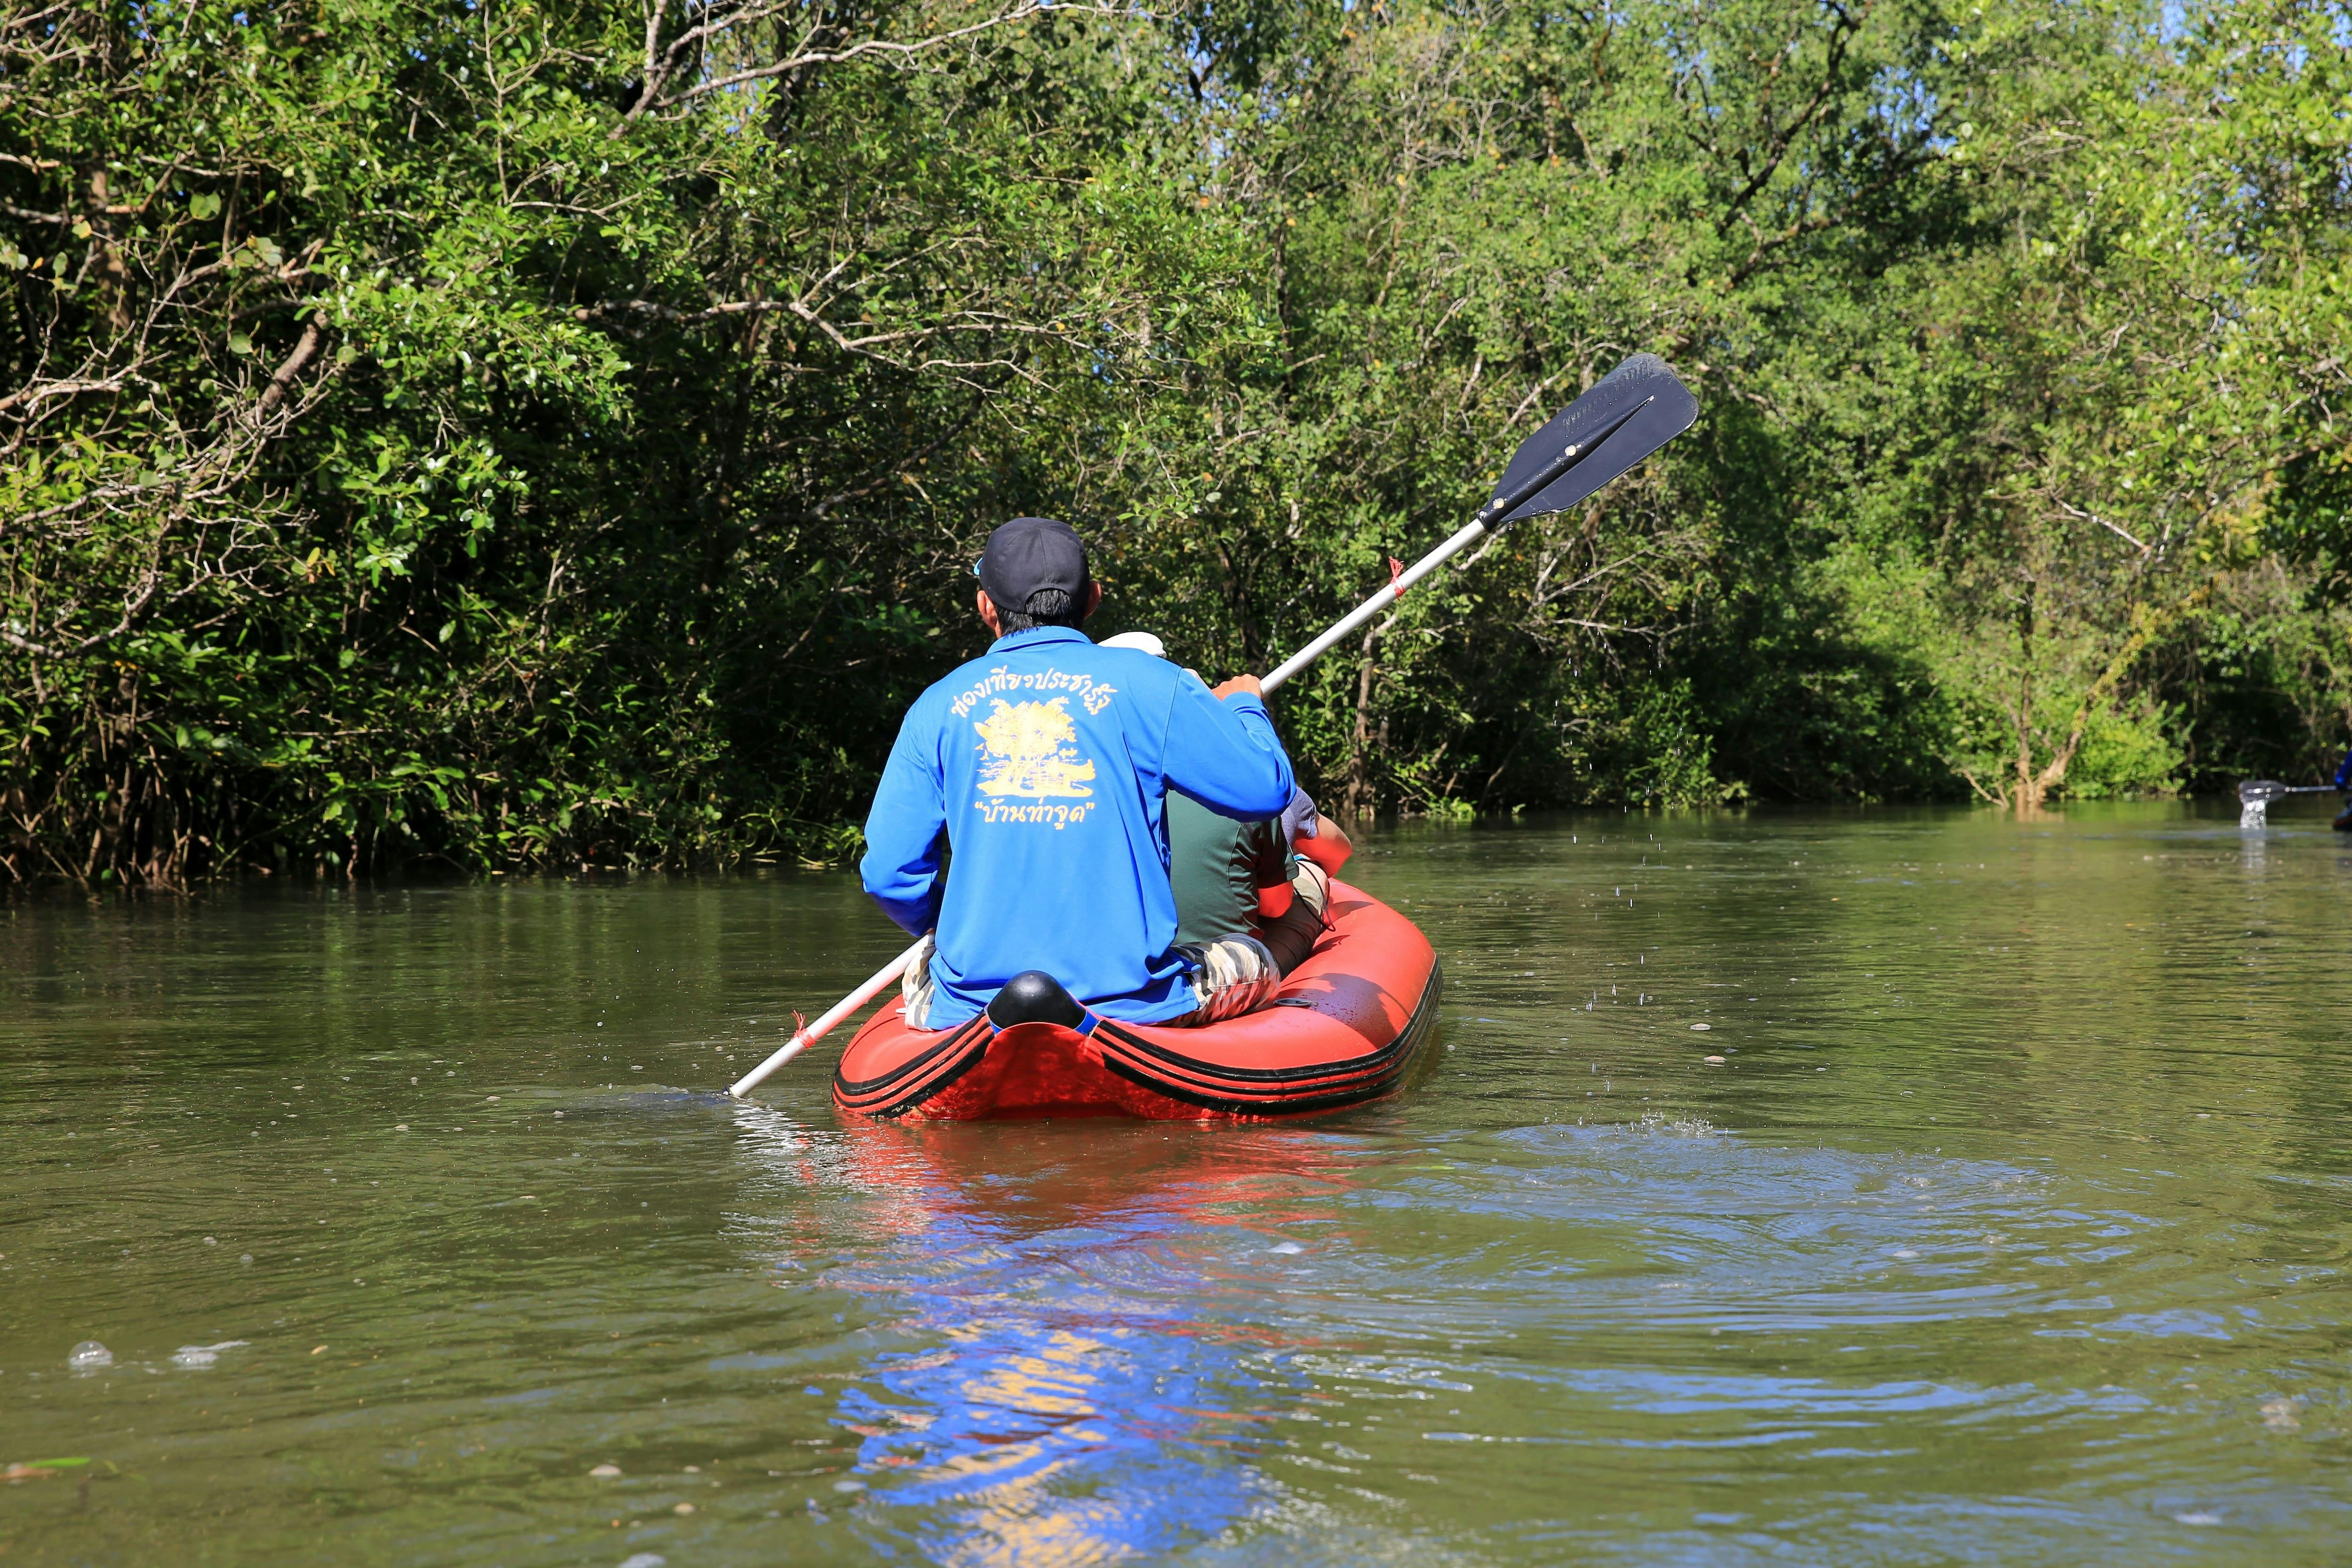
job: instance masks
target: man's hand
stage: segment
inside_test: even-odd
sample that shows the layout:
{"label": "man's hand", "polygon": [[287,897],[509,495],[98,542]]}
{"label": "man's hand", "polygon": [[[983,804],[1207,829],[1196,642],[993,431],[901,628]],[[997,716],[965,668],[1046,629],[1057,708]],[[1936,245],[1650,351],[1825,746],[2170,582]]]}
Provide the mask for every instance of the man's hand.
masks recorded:
{"label": "man's hand", "polygon": [[1222,700],[1237,694],[1245,694],[1263,698],[1263,690],[1260,678],[1253,674],[1241,674],[1227,680],[1212,688],[1213,695]]}

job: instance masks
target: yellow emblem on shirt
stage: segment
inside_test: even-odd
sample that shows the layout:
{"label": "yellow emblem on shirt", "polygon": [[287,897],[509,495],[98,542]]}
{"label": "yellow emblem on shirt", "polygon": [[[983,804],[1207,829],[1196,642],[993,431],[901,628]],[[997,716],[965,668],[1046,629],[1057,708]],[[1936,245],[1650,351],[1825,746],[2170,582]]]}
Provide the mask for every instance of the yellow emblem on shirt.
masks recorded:
{"label": "yellow emblem on shirt", "polygon": [[1077,753],[1076,725],[1066,711],[1067,696],[1013,704],[992,699],[988,717],[973,724],[985,752],[978,782],[979,789],[992,797],[1019,796],[1037,800],[1051,797],[1091,797],[1092,791],[1084,785],[1097,776],[1095,763]]}

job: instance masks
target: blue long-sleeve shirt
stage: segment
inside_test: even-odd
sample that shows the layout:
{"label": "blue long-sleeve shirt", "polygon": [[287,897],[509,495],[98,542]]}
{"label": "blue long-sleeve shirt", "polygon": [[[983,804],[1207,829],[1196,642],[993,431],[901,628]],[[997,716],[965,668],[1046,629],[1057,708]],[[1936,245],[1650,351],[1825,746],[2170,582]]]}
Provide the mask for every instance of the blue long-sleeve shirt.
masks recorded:
{"label": "blue long-sleeve shirt", "polygon": [[[1163,810],[1171,788],[1222,814],[1244,821],[1279,813],[1294,789],[1292,768],[1262,703],[1249,695],[1219,701],[1196,675],[1141,651],[1097,647],[1076,629],[1042,627],[1009,635],[925,692],[909,708],[873,800],[861,873],[866,890],[910,935],[938,927],[930,1028],[951,1028],[976,1014],[1015,973],[1042,968],[1099,1016],[1136,1022],[1164,1022],[1193,1009],[1184,962],[1171,950],[1178,927]],[[941,845],[952,850],[952,874],[941,879]]]}

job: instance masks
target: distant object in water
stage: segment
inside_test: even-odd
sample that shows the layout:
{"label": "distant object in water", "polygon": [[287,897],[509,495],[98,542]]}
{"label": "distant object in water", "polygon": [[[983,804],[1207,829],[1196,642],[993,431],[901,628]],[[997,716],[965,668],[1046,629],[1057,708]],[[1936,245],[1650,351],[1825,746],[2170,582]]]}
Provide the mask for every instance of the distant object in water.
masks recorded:
{"label": "distant object in water", "polygon": [[[2265,827],[2267,806],[2273,801],[2293,795],[2333,792],[2339,787],[2334,784],[2305,786],[2291,786],[2275,780],[2260,779],[2242,781],[2236,789],[2242,805],[2241,830],[2260,830]],[[2347,804],[2347,810],[2336,818],[2334,825],[2339,831],[2352,831],[2352,804]]]}

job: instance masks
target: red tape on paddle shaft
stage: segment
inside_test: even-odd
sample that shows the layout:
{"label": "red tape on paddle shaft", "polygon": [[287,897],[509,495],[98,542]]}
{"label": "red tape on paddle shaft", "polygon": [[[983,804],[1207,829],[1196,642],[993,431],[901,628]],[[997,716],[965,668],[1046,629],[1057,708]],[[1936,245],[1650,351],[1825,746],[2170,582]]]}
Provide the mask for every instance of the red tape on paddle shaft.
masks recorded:
{"label": "red tape on paddle shaft", "polygon": [[1401,600],[1402,593],[1405,590],[1398,585],[1404,570],[1404,563],[1395,558],[1389,558],[1388,562],[1391,578],[1391,587],[1394,600]]}

